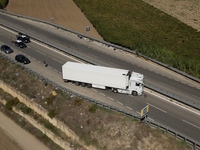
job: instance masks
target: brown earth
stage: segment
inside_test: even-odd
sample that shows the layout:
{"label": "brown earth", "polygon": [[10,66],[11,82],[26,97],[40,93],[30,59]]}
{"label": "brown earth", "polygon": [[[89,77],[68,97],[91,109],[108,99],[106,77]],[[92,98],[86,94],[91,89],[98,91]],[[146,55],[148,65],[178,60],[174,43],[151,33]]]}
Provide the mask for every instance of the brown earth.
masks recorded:
{"label": "brown earth", "polygon": [[[90,26],[91,30],[89,34],[90,36],[100,39],[102,38],[95,29],[92,25],[82,13],[78,7],[74,4],[72,0],[48,0],[48,2],[44,0],[12,0],[6,9],[9,11],[20,14],[35,18],[41,19],[42,20],[51,21],[56,24],[63,26],[70,29],[75,30],[84,34],[88,34],[85,30],[86,26]],[[200,0],[142,0],[169,14],[175,17],[185,23],[200,31]],[[18,144],[1,129],[0,130],[0,149],[20,150],[21,149]],[[144,149],[148,148],[143,146],[152,146],[152,142],[144,144],[141,140],[140,147]],[[112,128],[113,134],[118,132],[119,130],[108,124],[106,128]],[[94,137],[96,136],[96,133],[93,133]],[[101,138],[105,140],[106,136]],[[110,143],[113,144],[115,143]]]}
{"label": "brown earth", "polygon": [[5,131],[0,128],[0,136],[1,134],[0,139],[0,149],[3,150],[22,150],[22,148],[13,140],[12,139],[12,138],[7,135]]}
{"label": "brown earth", "polygon": [[[6,8],[8,11],[23,15],[30,17],[35,18],[42,20],[49,21],[72,30],[74,30],[87,35],[93,37],[93,38],[102,39],[102,38],[90,22],[84,15],[81,11],[73,1],[74,0],[47,0],[49,1],[43,0],[25,0],[27,1],[21,0],[12,0]],[[86,26],[90,26],[90,32],[86,33]]]}

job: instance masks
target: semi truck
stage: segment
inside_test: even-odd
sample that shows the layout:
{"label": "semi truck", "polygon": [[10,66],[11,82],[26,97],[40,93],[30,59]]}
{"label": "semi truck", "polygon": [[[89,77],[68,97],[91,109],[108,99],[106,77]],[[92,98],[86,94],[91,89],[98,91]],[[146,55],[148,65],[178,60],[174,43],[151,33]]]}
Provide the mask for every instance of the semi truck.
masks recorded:
{"label": "semi truck", "polygon": [[143,91],[144,83],[143,84],[144,75],[139,73],[134,72],[129,70],[99,66],[88,64],[73,62],[69,61],[62,65],[62,75],[64,82],[71,82],[78,86],[86,87],[90,88],[109,89],[110,89],[115,93],[120,93],[131,94],[135,96],[140,95],[142,95]]}

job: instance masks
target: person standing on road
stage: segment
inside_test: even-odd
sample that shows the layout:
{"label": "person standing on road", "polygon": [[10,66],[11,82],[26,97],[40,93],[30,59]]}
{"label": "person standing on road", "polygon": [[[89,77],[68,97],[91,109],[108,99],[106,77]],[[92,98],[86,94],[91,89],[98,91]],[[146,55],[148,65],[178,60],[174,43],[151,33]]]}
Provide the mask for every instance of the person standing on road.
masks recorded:
{"label": "person standing on road", "polygon": [[46,68],[48,65],[44,59],[43,63]]}

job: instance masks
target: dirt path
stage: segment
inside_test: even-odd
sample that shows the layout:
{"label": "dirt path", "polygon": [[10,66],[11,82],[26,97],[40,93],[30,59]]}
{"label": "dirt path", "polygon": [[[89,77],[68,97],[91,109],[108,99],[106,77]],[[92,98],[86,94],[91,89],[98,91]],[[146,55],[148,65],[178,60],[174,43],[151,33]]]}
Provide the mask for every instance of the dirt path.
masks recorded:
{"label": "dirt path", "polygon": [[11,138],[7,135],[5,131],[0,128],[0,136],[1,134],[0,139],[0,149],[3,150],[22,150],[22,148],[13,140],[11,139],[13,138]]}
{"label": "dirt path", "polygon": [[199,31],[200,31],[200,0],[142,0],[145,2],[151,5],[152,5],[157,8],[178,19],[188,25]]}
{"label": "dirt path", "polygon": [[46,150],[50,149],[48,148],[42,143],[38,140],[32,135],[20,127],[14,122],[6,116],[1,112],[0,113],[0,121],[1,119],[0,128],[0,150]]}

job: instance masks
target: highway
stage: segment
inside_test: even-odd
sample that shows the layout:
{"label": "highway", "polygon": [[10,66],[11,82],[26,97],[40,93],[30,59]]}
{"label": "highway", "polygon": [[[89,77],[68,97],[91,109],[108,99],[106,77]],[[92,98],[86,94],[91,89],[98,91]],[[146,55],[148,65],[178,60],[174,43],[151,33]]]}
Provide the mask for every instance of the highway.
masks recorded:
{"label": "highway", "polygon": [[[14,18],[6,17],[0,13],[0,21],[27,33],[28,33],[52,43],[56,45],[67,49],[67,50],[75,52],[98,63],[106,66],[110,66],[133,70],[137,72],[143,73],[145,76],[145,81],[146,81],[169,91],[175,92],[177,94],[188,98],[196,102],[200,102],[198,98],[200,96],[199,89],[199,84],[195,83],[168,71],[161,69],[157,66],[149,62],[145,62],[134,56],[118,51],[108,50],[108,48],[95,45],[90,42],[85,41],[85,42],[73,36],[69,36],[60,34],[55,34],[52,30],[51,32],[46,28],[42,28],[36,27],[33,23],[27,24],[20,20]],[[150,119],[154,120],[158,122],[176,130],[196,140],[199,141],[200,137],[200,118],[199,114],[189,111],[186,109],[176,105],[162,98],[152,94],[147,90],[145,90],[145,96],[138,97],[134,97],[129,95],[120,94],[116,94],[108,91],[97,90],[97,94],[100,93],[126,107],[131,112],[138,113],[145,105],[150,105],[150,110],[149,115]],[[33,62],[35,60],[42,62],[45,58],[46,61],[53,70],[60,72],[61,70],[61,65],[70,59],[64,55],[59,54],[61,53],[56,53],[48,48],[41,45],[36,42],[29,43],[27,49],[19,49],[14,47],[11,43],[10,37],[15,37],[15,34],[1,28],[0,29],[1,42],[12,46],[16,52],[20,51],[31,57]],[[58,30],[57,33],[61,33]],[[89,88],[84,90],[90,90]]]}

